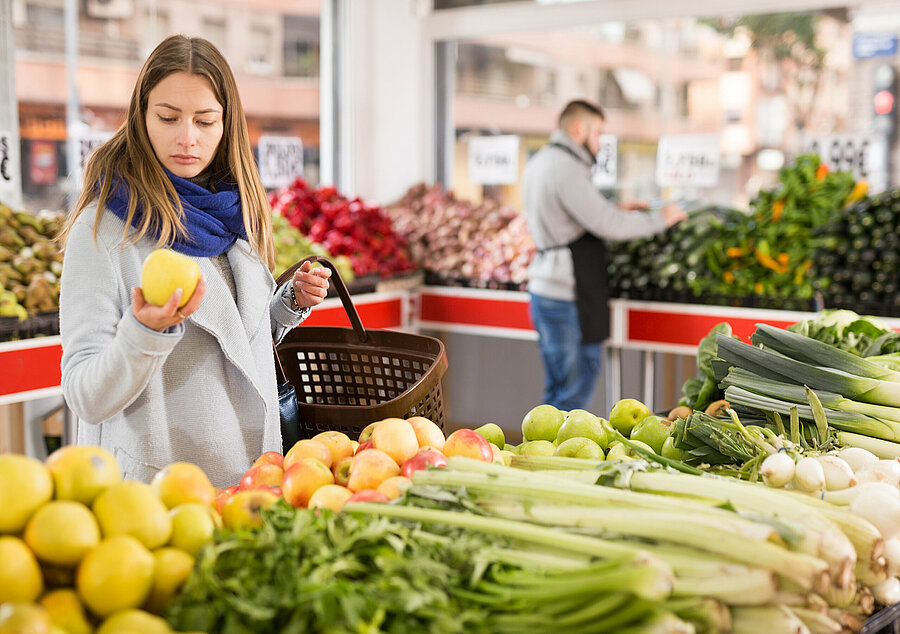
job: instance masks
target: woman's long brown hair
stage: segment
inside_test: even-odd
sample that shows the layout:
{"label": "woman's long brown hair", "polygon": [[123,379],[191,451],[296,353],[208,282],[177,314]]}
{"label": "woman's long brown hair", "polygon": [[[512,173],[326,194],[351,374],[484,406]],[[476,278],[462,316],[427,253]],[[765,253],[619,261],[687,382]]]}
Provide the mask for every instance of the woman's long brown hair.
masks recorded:
{"label": "woman's long brown hair", "polygon": [[[223,135],[209,168],[213,183],[225,181],[237,184],[241,200],[244,224],[250,244],[270,270],[274,269],[275,257],[271,225],[271,210],[253,158],[246,121],[235,80],[227,61],[214,45],[202,38],[174,35],[163,40],[149,56],[139,74],[130,101],[126,120],[111,139],[94,151],[85,169],[83,190],[58,239],[64,245],[72,226],[79,215],[96,200],[98,206],[93,230],[95,237],[112,186],[117,179],[128,188],[129,201],[123,242],[135,242],[148,233],[159,236],[158,245],[163,246],[184,233],[183,208],[175,190],[155,154],[146,129],[146,116],[149,94],[158,83],[173,72],[184,72],[206,78],[218,102],[223,108]],[[136,228],[131,225],[139,200],[144,211],[142,219]]]}

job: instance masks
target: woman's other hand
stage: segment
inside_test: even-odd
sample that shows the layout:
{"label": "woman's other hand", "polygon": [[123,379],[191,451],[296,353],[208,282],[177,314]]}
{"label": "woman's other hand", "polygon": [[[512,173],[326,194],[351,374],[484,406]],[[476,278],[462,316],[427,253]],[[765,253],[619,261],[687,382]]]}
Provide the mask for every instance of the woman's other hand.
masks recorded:
{"label": "woman's other hand", "polygon": [[312,307],[319,304],[325,299],[330,285],[329,280],[332,270],[324,266],[313,268],[311,262],[304,262],[294,275],[293,280],[295,298],[298,308]]}
{"label": "woman's other hand", "polygon": [[186,304],[178,309],[183,293],[183,289],[177,289],[163,306],[156,306],[145,301],[141,287],[134,287],[132,291],[132,311],[136,319],[142,324],[150,329],[162,332],[171,327],[184,322],[189,316],[199,308],[205,293],[205,278],[201,276],[192,295]]}

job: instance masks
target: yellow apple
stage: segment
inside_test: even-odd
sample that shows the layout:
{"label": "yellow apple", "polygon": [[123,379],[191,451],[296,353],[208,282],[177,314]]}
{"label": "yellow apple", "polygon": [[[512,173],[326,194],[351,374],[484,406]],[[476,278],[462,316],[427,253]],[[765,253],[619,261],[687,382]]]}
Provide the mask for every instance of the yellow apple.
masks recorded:
{"label": "yellow apple", "polygon": [[410,479],[401,475],[390,477],[383,481],[376,489],[379,492],[384,494],[389,500],[393,500],[403,494],[410,484]]}
{"label": "yellow apple", "polygon": [[391,456],[381,450],[373,448],[358,453],[354,458],[350,466],[350,473],[347,486],[351,491],[356,492],[366,489],[375,489],[386,479],[393,476],[399,475],[400,468]]}
{"label": "yellow apple", "polygon": [[334,483],[334,477],[330,469],[318,459],[307,457],[300,459],[288,468],[284,475],[282,486],[282,493],[285,500],[296,508],[303,508],[307,506],[312,496],[320,487]]}
{"label": "yellow apple", "polygon": [[440,451],[443,447],[445,440],[444,434],[440,427],[428,418],[417,416],[406,419],[407,421],[414,429],[420,449],[427,446],[432,447]]}
{"label": "yellow apple", "polygon": [[261,510],[266,508],[279,499],[277,494],[264,488],[253,489],[253,490],[236,492],[225,502],[222,513],[222,519],[225,526],[230,529],[235,530],[239,528],[257,528],[262,525]]}
{"label": "yellow apple", "polygon": [[330,470],[333,460],[332,453],[327,445],[319,440],[309,439],[303,439],[294,444],[285,456],[283,465],[283,469],[286,471],[298,461],[303,458],[314,458],[325,464]]}
{"label": "yellow apple", "polygon": [[418,452],[419,444],[415,431],[410,423],[403,419],[397,418],[389,418],[381,421],[374,429],[371,436],[374,448],[382,451],[389,455],[399,466]]}
{"label": "yellow apple", "polygon": [[199,466],[186,462],[175,462],[165,467],[154,475],[150,485],[168,509],[171,509],[189,502],[195,502],[212,506],[216,496],[216,491],[205,473]]}
{"label": "yellow apple", "polygon": [[332,466],[342,458],[353,455],[354,451],[353,441],[345,434],[339,431],[326,431],[318,434],[311,439],[321,442],[326,445],[331,452],[332,456]]}
{"label": "yellow apple", "polygon": [[335,484],[326,484],[317,489],[312,495],[308,502],[308,508],[328,508],[336,512],[340,511],[344,504],[353,494],[350,490],[343,486]]}
{"label": "yellow apple", "polygon": [[145,299],[148,303],[161,306],[165,304],[177,288],[181,288],[183,292],[179,307],[183,306],[188,302],[196,287],[201,275],[198,263],[190,257],[177,253],[169,249],[156,249],[148,255],[143,264],[141,275],[141,289]]}

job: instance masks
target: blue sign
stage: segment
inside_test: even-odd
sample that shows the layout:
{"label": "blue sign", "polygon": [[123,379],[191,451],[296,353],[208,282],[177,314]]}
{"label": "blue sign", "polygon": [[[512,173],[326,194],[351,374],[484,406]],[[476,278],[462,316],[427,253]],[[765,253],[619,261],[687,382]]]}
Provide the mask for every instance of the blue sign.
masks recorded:
{"label": "blue sign", "polygon": [[891,57],[896,55],[898,51],[898,36],[891,34],[867,33],[855,33],[853,36],[853,54],[856,59],[868,59],[878,57]]}

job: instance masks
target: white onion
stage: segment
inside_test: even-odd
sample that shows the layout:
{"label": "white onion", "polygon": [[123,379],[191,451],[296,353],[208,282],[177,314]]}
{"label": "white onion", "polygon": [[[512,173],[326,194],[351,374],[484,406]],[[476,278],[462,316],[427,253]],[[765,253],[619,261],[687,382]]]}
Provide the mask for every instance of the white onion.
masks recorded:
{"label": "white onion", "polygon": [[795,465],[794,461],[788,454],[781,452],[777,452],[766,457],[760,467],[760,473],[766,485],[771,487],[780,488],[787,484],[794,477]]}
{"label": "white onion", "polygon": [[839,457],[831,455],[823,455],[815,459],[822,465],[826,483],[826,489],[830,491],[842,490],[855,485],[856,481],[853,471],[848,463]]}
{"label": "white onion", "polygon": [[893,486],[882,482],[864,482],[842,490],[836,491],[829,491],[823,494],[822,499],[832,504],[845,506],[850,504],[860,493],[866,490],[871,489],[877,490],[891,497],[900,499],[900,490]]}
{"label": "white onion", "polygon": [[824,489],[826,484],[825,475],[822,465],[815,458],[809,457],[803,457],[795,464],[794,478],[794,482],[797,488],[803,491],[818,491]]}
{"label": "white onion", "polygon": [[886,560],[888,574],[892,576],[897,576],[900,572],[900,537],[896,536],[891,538],[884,540],[884,551],[883,555]]}
{"label": "white onion", "polygon": [[900,601],[900,579],[893,577],[888,578],[872,587],[873,597],[881,604],[888,606]]}
{"label": "white onion", "polygon": [[853,471],[856,472],[867,465],[875,463],[879,460],[877,456],[871,452],[865,449],[857,447],[848,447],[841,450],[837,455],[848,463]]}
{"label": "white onion", "polygon": [[879,529],[884,539],[889,539],[900,533],[900,501],[895,497],[873,488],[867,488],[858,495],[850,504],[850,511],[866,519]]}
{"label": "white onion", "polygon": [[868,465],[860,469],[856,474],[858,482],[884,482],[897,487],[900,482],[900,461],[893,459],[884,459]]}

